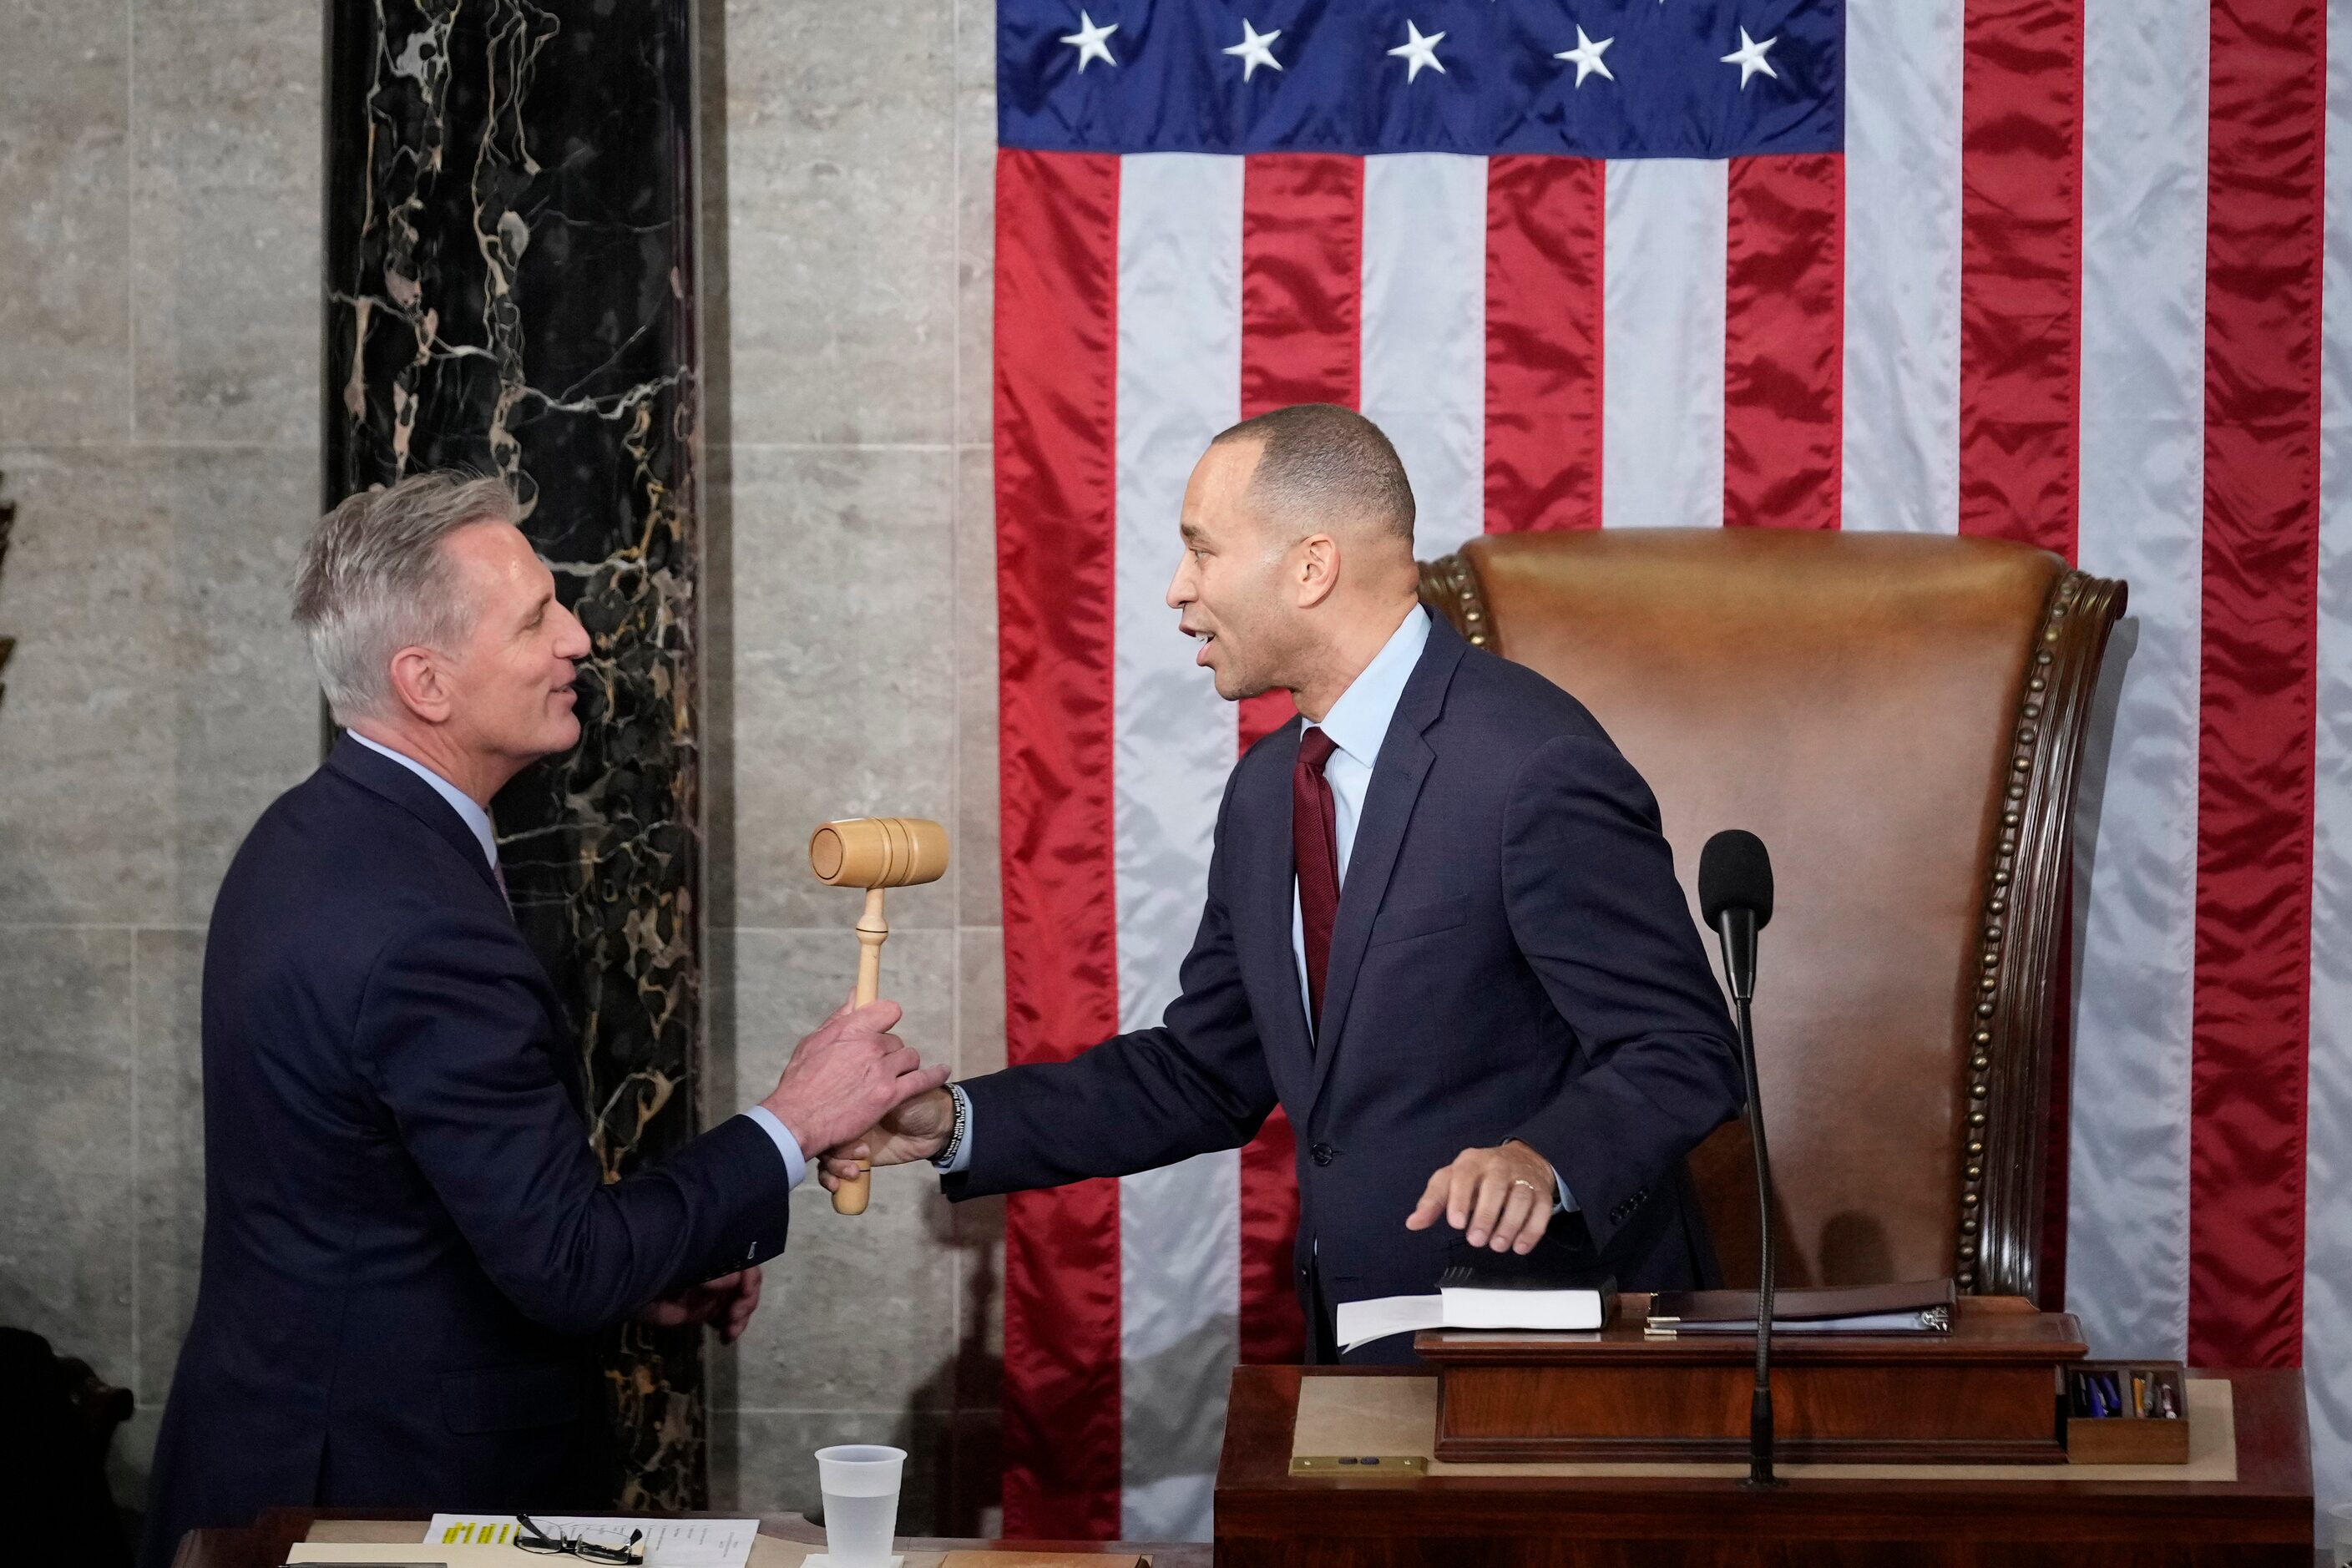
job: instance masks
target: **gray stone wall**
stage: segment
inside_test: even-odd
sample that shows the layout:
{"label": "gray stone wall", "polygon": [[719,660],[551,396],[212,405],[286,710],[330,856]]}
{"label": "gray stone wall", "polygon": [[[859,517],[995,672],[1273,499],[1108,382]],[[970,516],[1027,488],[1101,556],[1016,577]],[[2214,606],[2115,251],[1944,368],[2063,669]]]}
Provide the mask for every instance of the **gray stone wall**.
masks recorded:
{"label": "gray stone wall", "polygon": [[[0,633],[19,638],[0,725],[0,1321],[35,1328],[137,1393],[142,1413],[118,1446],[118,1495],[134,1506],[195,1281],[203,1205],[197,1008],[204,925],[225,864],[258,810],[316,763],[320,720],[306,660],[284,615],[284,579],[319,499],[320,12],[300,0],[15,0],[0,66],[0,459],[20,517],[0,593]],[[969,1075],[1003,1059],[995,819],[993,557],[988,439],[992,11],[985,0],[703,0],[704,314],[710,377],[708,437],[711,1016],[703,1103],[715,1119],[766,1092],[792,1044],[848,990],[856,900],[808,878],[805,839],[828,816],[876,813],[935,816],[955,840],[948,879],[894,897],[885,990],[908,1002],[907,1038]],[[713,1359],[714,1502],[751,1511],[797,1508],[814,1496],[809,1451],[824,1441],[894,1437],[917,1455],[905,1506],[910,1525],[986,1529],[994,1496],[1002,1206],[944,1205],[927,1175],[893,1172],[856,1222],[805,1191],[751,1336]]]}
{"label": "gray stone wall", "polygon": [[284,607],[283,583],[318,495],[319,13],[291,0],[14,0],[0,47],[0,465],[19,515],[0,595],[0,626],[19,640],[0,721],[0,1321],[37,1330],[136,1393],[141,1412],[121,1443],[119,1496],[134,1505],[195,1282],[203,1204],[196,1013],[204,922],[226,859],[261,806],[313,764],[320,739],[315,692]]}
{"label": "gray stone wall", "polygon": [[[989,439],[993,132],[992,6],[984,0],[892,0],[857,5],[705,0],[702,276],[709,385],[709,707],[714,1014],[705,1100],[715,1111],[769,1089],[793,1041],[846,994],[855,974],[856,895],[820,887],[807,875],[805,840],[823,819],[869,814],[928,816],[949,825],[953,861],[942,883],[892,895],[883,990],[907,1003],[906,1038],[968,1076],[1001,1065],[1004,1052],[996,819],[994,557]],[[881,1172],[867,1215],[843,1220],[814,1187],[797,1196],[791,1250],[767,1271],[769,1296],[744,1343],[714,1362],[714,1500],[751,1510],[796,1506],[815,1495],[810,1450],[826,1440],[898,1440],[916,1457],[902,1515],[962,1532],[993,1525],[1000,1338],[1002,1203],[948,1205],[927,1173]]]}

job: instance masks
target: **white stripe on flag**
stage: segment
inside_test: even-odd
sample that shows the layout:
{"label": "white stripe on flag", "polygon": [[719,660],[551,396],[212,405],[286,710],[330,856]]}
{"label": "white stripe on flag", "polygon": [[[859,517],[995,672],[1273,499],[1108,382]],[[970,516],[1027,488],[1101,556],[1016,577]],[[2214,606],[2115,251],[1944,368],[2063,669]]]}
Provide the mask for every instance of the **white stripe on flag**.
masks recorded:
{"label": "white stripe on flag", "polygon": [[2092,6],[2085,15],[2084,258],[2079,560],[2084,569],[2128,582],[2129,613],[2111,645],[2084,775],[2075,892],[2082,915],[2076,993],[2068,1260],[2069,1302],[2104,1352],[2171,1357],[2184,1353],[2187,1320],[2190,1047],[2196,872],[2201,576],[2208,7],[2205,0],[2143,0],[2137,8]]}
{"label": "white stripe on flag", "polygon": [[1418,559],[1442,557],[1484,530],[1484,461],[1486,159],[1449,154],[1400,154],[1366,157],[1363,204],[1360,411],[1382,427],[1403,460],[1416,500],[1415,547]]}
{"label": "white stripe on flag", "polygon": [[1722,160],[1617,159],[1608,162],[1604,252],[1603,525],[1720,527],[1722,521],[1727,281],[1727,164]]}
{"label": "white stripe on flag", "polygon": [[1957,4],[1853,5],[1845,10],[1845,220],[1843,453],[1842,528],[1956,532],[1958,526],[1963,7]]}
{"label": "white stripe on flag", "polygon": [[2320,1509],[2352,1501],[2352,950],[2346,939],[2352,931],[2352,0],[2331,0],[2328,9],[2325,283],[2323,300],[2323,361],[2314,938],[2308,1112],[2304,1362],[2307,1373],[2314,1474]]}
{"label": "white stripe on flag", "polygon": [[[1177,527],[1188,473],[1213,434],[1240,418],[1242,159],[1202,154],[1129,155],[1121,166],[1118,260],[1113,804],[1120,1029],[1150,1027],[1179,992],[1178,970],[1197,927],[1220,797],[1237,754],[1236,710],[1219,698],[1163,598],[1179,555]],[[1225,1151],[1122,1180],[1120,1194],[1123,1532],[1129,1539],[1207,1539],[1227,1383],[1237,1354],[1239,1295],[1238,1154]]]}

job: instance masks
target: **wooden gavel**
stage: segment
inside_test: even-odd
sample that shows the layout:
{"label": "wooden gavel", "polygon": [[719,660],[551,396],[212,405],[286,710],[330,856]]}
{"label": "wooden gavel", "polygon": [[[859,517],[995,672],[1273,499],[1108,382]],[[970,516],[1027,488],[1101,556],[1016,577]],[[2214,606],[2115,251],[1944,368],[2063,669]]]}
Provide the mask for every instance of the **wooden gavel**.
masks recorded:
{"label": "wooden gavel", "polygon": [[[876,1000],[879,992],[880,950],[890,932],[884,909],[884,889],[931,882],[942,876],[949,863],[949,842],[945,828],[935,821],[907,817],[870,817],[828,822],[814,831],[809,847],[812,869],[820,881],[833,886],[866,889],[866,901],[856,929],[861,950],[853,1005],[859,1006]],[[835,1212],[851,1215],[864,1213],[871,1197],[870,1163],[861,1162],[859,1174],[843,1182],[832,1195]]]}

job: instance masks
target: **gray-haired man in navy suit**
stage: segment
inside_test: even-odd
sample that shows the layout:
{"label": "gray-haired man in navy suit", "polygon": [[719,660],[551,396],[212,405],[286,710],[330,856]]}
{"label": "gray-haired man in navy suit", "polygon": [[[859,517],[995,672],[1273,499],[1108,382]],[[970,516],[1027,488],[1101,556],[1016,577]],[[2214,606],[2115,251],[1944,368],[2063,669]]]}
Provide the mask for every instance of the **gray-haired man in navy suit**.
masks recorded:
{"label": "gray-haired man in navy suit", "polygon": [[163,1421],[143,1558],[161,1568],[188,1527],[245,1524],[272,1504],[556,1510],[602,1505],[603,1412],[596,1336],[633,1316],[739,1333],[760,1298],[760,1263],[784,1248],[790,1194],[812,1153],[852,1137],[893,1106],[945,1080],[893,1036],[895,1003],[843,1009],[800,1043],[773,1092],[642,1173],[608,1184],[591,1151],[580,1064],[564,1011],[507,904],[488,803],[514,773],[577,742],[572,671],[591,644],[519,529],[513,500],[498,482],[429,473],[346,501],[320,522],[302,558],[295,605],[342,735],[320,771],[269,806],[239,850],[217,897],[206,947],[203,1002],[207,1202],[200,1295]]}
{"label": "gray-haired man in navy suit", "polygon": [[[1418,605],[1412,489],[1393,447],[1371,422],[1342,407],[1309,404],[1255,417],[1219,435],[1192,473],[1180,519],[1183,552],[1166,597],[1227,700],[1287,689],[1303,716],[1252,746],[1227,783],[1198,934],[1160,1026],[1119,1036],[1062,1063],[1021,1066],[911,1100],[843,1154],[935,1162],[955,1198],[1135,1173],[1248,1142],[1278,1102],[1297,1131],[1301,1211],[1296,1276],[1320,1358],[1330,1358],[1333,1304],[1433,1289],[1454,1230],[1471,1246],[1527,1254],[1538,1246],[1637,1290],[1702,1285],[1716,1268],[1684,1160],[1742,1100],[1736,1042],[1646,784],[1581,705],[1534,671],[1475,649]],[[1410,1355],[1390,1340],[1371,1355]]]}

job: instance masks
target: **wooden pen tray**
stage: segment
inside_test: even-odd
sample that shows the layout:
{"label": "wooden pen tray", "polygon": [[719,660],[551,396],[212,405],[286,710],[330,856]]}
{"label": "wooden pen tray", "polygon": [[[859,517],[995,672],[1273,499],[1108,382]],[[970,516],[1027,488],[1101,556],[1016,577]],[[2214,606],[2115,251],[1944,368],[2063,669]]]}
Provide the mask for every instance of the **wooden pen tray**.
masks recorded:
{"label": "wooden pen tray", "polygon": [[[2182,1364],[2176,1362],[2086,1361],[2066,1370],[2060,1404],[2068,1458],[2077,1464],[2186,1464],[2189,1457],[2189,1425]],[[2104,1391],[2111,1391],[2123,1407],[2119,1415],[2095,1415],[2086,1383],[2096,1379]],[[2158,1413],[2168,1406],[2176,1414],[2168,1416]]]}

